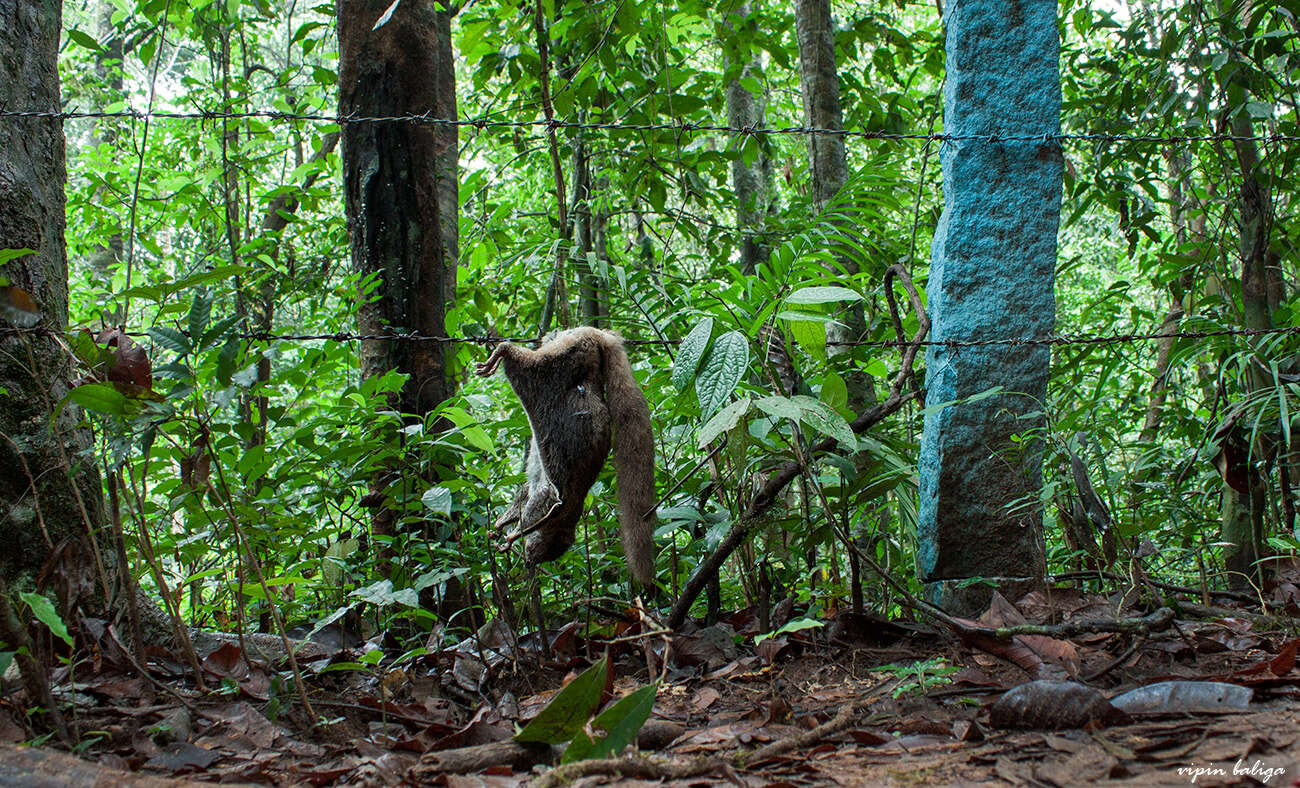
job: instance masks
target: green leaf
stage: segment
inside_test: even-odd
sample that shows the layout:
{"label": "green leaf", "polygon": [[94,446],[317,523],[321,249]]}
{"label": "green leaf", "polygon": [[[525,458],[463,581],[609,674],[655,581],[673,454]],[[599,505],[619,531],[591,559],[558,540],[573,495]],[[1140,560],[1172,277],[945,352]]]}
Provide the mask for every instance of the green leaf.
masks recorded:
{"label": "green leaf", "polygon": [[451,491],[444,487],[436,486],[426,491],[422,496],[421,500],[425,507],[434,512],[450,518],[453,499]]}
{"label": "green leaf", "polygon": [[802,424],[802,411],[792,399],[777,394],[756,399],[756,406],[775,418],[791,420]]}
{"label": "green leaf", "polygon": [[74,403],[87,410],[106,415],[120,416],[125,415],[128,398],[111,385],[100,383],[92,383],[75,387],[68,394],[60,406],[59,411],[68,402]]}
{"label": "green leaf", "polygon": [[395,590],[391,579],[384,579],[367,586],[356,589],[349,593],[350,597],[382,607],[395,604],[399,604],[414,608],[419,608],[418,594],[414,589],[410,588]]}
{"label": "green leaf", "polygon": [[847,288],[836,286],[813,286],[799,289],[786,298],[786,303],[792,305],[815,305],[829,303],[851,303],[864,300],[860,294]]}
{"label": "green leaf", "polygon": [[157,326],[148,330],[148,334],[161,346],[181,356],[188,355],[193,349],[189,339],[176,329],[166,326]]}
{"label": "green leaf", "polygon": [[654,683],[640,688],[612,704],[592,721],[593,727],[606,731],[607,735],[593,742],[584,734],[576,736],[561,758],[561,763],[567,763],[588,759],[605,758],[620,752],[632,742],[651,713],[657,693],[658,684]]}
{"label": "green leaf", "polygon": [[749,363],[749,351],[748,342],[744,334],[738,331],[731,331],[722,335],[716,340],[706,356],[696,379],[696,390],[703,414],[714,414],[734,391],[747,370]]}
{"label": "green leaf", "polygon": [[212,292],[202,288],[195,293],[187,320],[188,333],[192,341],[196,341],[202,336],[210,320],[213,298]]}
{"label": "green leaf", "polygon": [[825,323],[821,321],[813,321],[799,320],[789,322],[790,331],[796,343],[820,361],[827,361],[827,336]]}
{"label": "green leaf", "polygon": [[678,391],[684,391],[696,375],[711,337],[714,321],[712,317],[707,317],[697,323],[682,341],[673,363],[672,382]]}
{"label": "green leaf", "polygon": [[516,742],[558,744],[575,738],[583,729],[598,705],[606,683],[608,664],[607,658],[602,658],[564,687],[540,713],[513,738]]}
{"label": "green leaf", "polygon": [[796,395],[792,398],[804,413],[804,421],[819,432],[834,438],[848,449],[853,450],[857,448],[857,440],[848,422],[826,403],[805,395]]}
{"label": "green leaf", "polygon": [[73,645],[73,641],[62,619],[51,601],[45,596],[29,592],[20,592],[18,597],[31,609],[34,616],[48,627],[54,635],[58,637],[71,647]]}
{"label": "green leaf", "polygon": [[24,248],[19,249],[0,249],[0,266],[12,260],[28,255],[35,254],[35,250]]}
{"label": "green leaf", "polygon": [[837,411],[847,406],[848,399],[847,386],[843,378],[833,372],[828,372],[823,380],[819,394],[820,400]]}
{"label": "green leaf", "polygon": [[776,631],[758,636],[755,641],[756,645],[771,637],[775,637],[793,632],[816,628],[820,628],[825,626],[824,622],[819,620],[808,618],[800,618],[791,621],[781,627]]}
{"label": "green leaf", "polygon": [[230,385],[232,375],[236,368],[240,346],[240,342],[233,338],[224,344],[218,355],[216,376],[219,382],[223,387]]}
{"label": "green leaf", "polygon": [[787,419],[799,424],[805,424],[819,432],[833,437],[848,448],[855,449],[857,444],[856,439],[846,420],[825,403],[806,395],[797,395],[790,398],[774,395],[758,399],[755,403],[761,410],[778,419]]}
{"label": "green leaf", "polygon": [[78,29],[68,29],[67,34],[68,38],[77,44],[92,51],[98,52],[104,49],[95,38],[88,34]]}
{"label": "green leaf", "polygon": [[744,397],[731,403],[716,414],[702,427],[698,435],[698,444],[700,448],[704,448],[722,433],[732,429],[749,409],[752,403],[750,397]]}

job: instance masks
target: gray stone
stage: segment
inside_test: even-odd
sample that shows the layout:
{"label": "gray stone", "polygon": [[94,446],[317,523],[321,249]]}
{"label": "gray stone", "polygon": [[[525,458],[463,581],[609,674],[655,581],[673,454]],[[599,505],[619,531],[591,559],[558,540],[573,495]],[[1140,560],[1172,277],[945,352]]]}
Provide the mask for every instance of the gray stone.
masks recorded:
{"label": "gray stone", "polygon": [[[935,233],[927,294],[934,340],[966,342],[1047,338],[1054,328],[1054,276],[1062,178],[1059,132],[1060,97],[1056,3],[1045,0],[955,0],[947,6],[947,76],[945,90],[945,134],[957,136],[984,135],[981,139],[948,139],[941,146],[945,208]],[[1042,411],[1049,376],[1050,348],[1042,344],[996,344],[970,347],[929,347],[926,360],[927,406],[963,399],[999,386],[1003,392],[984,399],[927,412],[921,446],[918,561],[922,580],[931,583],[981,576],[1034,577],[1042,574],[1041,509],[1036,502],[1041,480],[1041,443],[1035,435],[1045,426]],[[952,592],[932,588],[929,595],[942,599]]]}

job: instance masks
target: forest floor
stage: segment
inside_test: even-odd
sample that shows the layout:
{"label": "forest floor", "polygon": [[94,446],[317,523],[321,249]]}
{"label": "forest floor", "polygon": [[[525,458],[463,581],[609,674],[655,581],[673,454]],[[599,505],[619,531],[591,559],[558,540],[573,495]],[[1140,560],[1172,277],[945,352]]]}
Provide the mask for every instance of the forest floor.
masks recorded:
{"label": "forest floor", "polygon": [[[208,693],[201,694],[175,654],[150,654],[150,677],[140,676],[106,627],[94,659],[54,673],[55,696],[69,705],[78,758],[54,743],[31,749],[25,695],[11,683],[0,705],[0,786],[181,786],[197,781],[284,786],[740,785],[749,786],[1094,785],[1300,785],[1300,680],[1294,615],[1300,590],[1285,579],[1269,592],[1268,614],[1241,598],[1182,605],[1175,620],[1115,633],[1099,622],[1151,612],[1127,603],[1141,593],[1097,594],[1059,588],[1009,603],[999,597],[978,623],[988,628],[1044,623],[1048,634],[956,634],[940,625],[882,621],[845,612],[824,624],[755,642],[760,626],[754,611],[737,612],[717,625],[671,634],[648,627],[643,616],[574,622],[552,633],[549,658],[498,622],[456,647],[413,656],[397,667],[365,661],[364,648],[305,643],[297,656],[319,724],[313,725],[291,691],[291,674],[245,654],[274,649],[275,637],[209,639],[199,647]],[[606,652],[611,658],[603,698],[622,697],[656,678],[662,681],[635,753],[555,768],[557,748],[517,745],[509,737],[560,693],[558,688]],[[1227,683],[1214,685],[1175,684],[1176,692],[1115,709],[1107,702],[1126,690],[1168,681]],[[772,627],[796,614],[787,602],[772,610]],[[1073,684],[1025,684],[1036,679],[1073,679]]]}

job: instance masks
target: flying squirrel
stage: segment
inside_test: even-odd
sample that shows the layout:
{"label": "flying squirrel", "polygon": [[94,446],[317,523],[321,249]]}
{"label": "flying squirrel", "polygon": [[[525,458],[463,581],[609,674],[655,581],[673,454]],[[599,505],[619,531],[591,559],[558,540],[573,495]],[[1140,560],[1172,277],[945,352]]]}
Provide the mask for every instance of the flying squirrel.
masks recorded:
{"label": "flying squirrel", "polygon": [[587,492],[595,482],[613,446],[622,541],[632,577],[645,588],[654,584],[654,446],[648,404],[634,377],[620,336],[592,327],[581,327],[548,334],[536,350],[502,342],[476,370],[481,377],[490,376],[501,366],[524,408],[532,434],[526,454],[526,478],[509,509],[496,522],[498,529],[517,521],[518,529],[512,537],[527,534],[525,561],[529,567],[556,559],[572,546]]}

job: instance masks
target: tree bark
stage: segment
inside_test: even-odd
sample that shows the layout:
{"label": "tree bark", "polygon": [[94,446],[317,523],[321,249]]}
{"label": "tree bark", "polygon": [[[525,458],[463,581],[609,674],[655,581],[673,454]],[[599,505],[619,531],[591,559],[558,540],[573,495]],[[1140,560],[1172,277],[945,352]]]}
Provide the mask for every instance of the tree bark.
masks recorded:
{"label": "tree bark", "polygon": [[[1233,144],[1241,178],[1239,201],[1239,251],[1242,266],[1240,279],[1243,303],[1243,328],[1269,330],[1273,325],[1269,288],[1269,239],[1273,216],[1271,192],[1261,173],[1261,162],[1253,139],[1236,139]],[[1249,453],[1237,462],[1245,468],[1235,469],[1234,478],[1245,481],[1229,485],[1226,474],[1223,490],[1221,540],[1227,544],[1224,550],[1225,567],[1229,573],[1229,587],[1240,592],[1258,584],[1260,577],[1258,563],[1263,545],[1265,502],[1264,479],[1255,469],[1267,449],[1256,431],[1256,439],[1251,441]],[[1250,364],[1246,384],[1249,395],[1271,388],[1272,378],[1259,362]],[[1252,121],[1243,113],[1232,120],[1231,129],[1235,137],[1250,137],[1254,134]],[[1246,338],[1252,344],[1261,340]]]}
{"label": "tree bark", "polygon": [[[836,132],[844,130],[834,43],[834,33],[829,0],[796,0],[795,16],[801,75],[801,88],[806,126]],[[822,212],[848,181],[848,169],[843,135],[838,133],[808,134],[813,201],[818,210]],[[832,343],[862,340],[866,333],[865,312],[860,302],[848,308],[842,323],[827,325],[827,338]],[[850,408],[858,412],[875,399],[870,377],[855,371],[846,380]],[[856,263],[848,258],[837,257],[837,264],[845,276],[851,278],[859,272]],[[832,344],[828,353],[833,357],[850,354],[852,347]]]}
{"label": "tree bark", "polygon": [[[771,198],[771,164],[760,136],[737,135],[735,142],[737,156],[731,163],[732,186],[735,195],[737,232],[740,238],[740,260],[742,273],[752,276],[771,253],[762,236]],[[727,84],[725,91],[728,125],[734,128],[761,129],[765,126],[766,95],[756,95],[741,82],[745,78],[757,78],[762,72],[759,52],[739,43],[748,37],[736,34],[748,32],[752,10],[750,2],[744,2],[727,15],[726,25],[732,33],[723,50],[724,71],[735,75]],[[753,145],[757,151],[751,163],[745,162],[744,151]]]}
{"label": "tree bark", "polygon": [[[426,337],[445,337],[445,312],[454,299],[457,251],[457,126],[410,122],[344,123],[342,135],[345,209],[353,268],[358,274],[377,278],[375,296],[358,307],[358,322],[362,335],[415,333]],[[433,0],[406,0],[393,8],[388,0],[342,0],[338,3],[340,114],[384,117],[424,114],[446,121],[457,118],[449,12]],[[404,341],[383,338],[362,340],[360,356],[362,379],[396,370],[410,376],[392,404],[412,418],[422,418],[450,395],[453,384],[448,374],[446,343],[435,341]],[[376,504],[371,527],[377,535],[393,535],[394,512]],[[372,491],[379,500],[396,477],[394,472],[375,480]],[[392,16],[374,29],[387,9]]]}
{"label": "tree bark", "polygon": [[[64,581],[60,593],[63,611],[80,598],[87,610],[107,611],[114,560],[107,550],[97,567],[93,531],[105,525],[102,491],[88,431],[78,426],[79,410],[67,407],[52,421],[56,406],[69,389],[70,357],[57,337],[66,329],[68,317],[67,270],[65,242],[64,139],[60,120],[48,118],[11,118],[0,124],[0,248],[29,248],[36,253],[7,262],[0,271],[10,284],[29,295],[42,316],[36,333],[15,333],[11,315],[0,310],[0,545],[0,575],[10,587],[24,588],[59,545],[62,570],[51,575]],[[0,0],[0,99],[0,105],[14,110],[59,111],[60,105],[57,57],[61,20],[61,0]]]}

